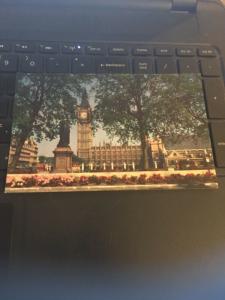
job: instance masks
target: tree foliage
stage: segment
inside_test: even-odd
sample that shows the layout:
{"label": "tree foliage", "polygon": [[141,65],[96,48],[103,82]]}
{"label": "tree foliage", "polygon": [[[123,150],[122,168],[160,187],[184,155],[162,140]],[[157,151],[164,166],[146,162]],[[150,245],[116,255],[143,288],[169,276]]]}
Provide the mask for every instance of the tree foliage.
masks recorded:
{"label": "tree foliage", "polygon": [[147,148],[146,138],[168,138],[174,141],[180,137],[189,135],[196,136],[204,135],[207,130],[207,125],[201,83],[198,75],[190,75],[116,75],[103,75],[99,77],[96,95],[96,104],[94,114],[95,121],[99,127],[103,127],[109,136],[113,138],[117,138],[120,143],[125,143],[131,141],[140,143],[142,147],[143,156],[145,163],[145,169],[148,165],[147,160]]}
{"label": "tree foliage", "polygon": [[99,126],[103,126],[110,136],[118,138],[120,142],[126,143],[130,140],[135,142],[140,141],[140,126],[139,122],[142,121],[146,135],[154,137],[160,136],[161,137],[167,136],[173,139],[178,136],[191,135],[201,136],[207,134],[207,121],[200,78],[196,75],[182,75],[178,76],[174,75],[137,75],[133,76],[129,75],[104,75],[99,78],[98,86],[96,96],[96,104],[94,114],[95,119]]}
{"label": "tree foliage", "polygon": [[82,76],[43,74],[27,74],[20,77],[17,84],[17,91],[14,108],[13,137],[16,147],[16,153],[13,162],[13,166],[15,167],[25,141],[32,136],[35,137],[36,142],[41,142],[43,139],[50,140],[57,138],[60,132],[60,122],[63,121],[70,126],[76,123],[76,118],[75,109],[77,102],[77,97],[80,97],[84,87],[84,84],[89,80],[88,76]]}

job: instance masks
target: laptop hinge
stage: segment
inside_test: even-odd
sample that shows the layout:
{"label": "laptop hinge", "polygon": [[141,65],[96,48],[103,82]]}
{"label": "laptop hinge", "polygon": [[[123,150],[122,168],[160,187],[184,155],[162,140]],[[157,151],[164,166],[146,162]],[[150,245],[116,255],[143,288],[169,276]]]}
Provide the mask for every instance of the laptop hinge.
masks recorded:
{"label": "laptop hinge", "polygon": [[182,12],[191,12],[193,13],[197,11],[198,1],[199,0],[172,0],[172,9],[173,11]]}

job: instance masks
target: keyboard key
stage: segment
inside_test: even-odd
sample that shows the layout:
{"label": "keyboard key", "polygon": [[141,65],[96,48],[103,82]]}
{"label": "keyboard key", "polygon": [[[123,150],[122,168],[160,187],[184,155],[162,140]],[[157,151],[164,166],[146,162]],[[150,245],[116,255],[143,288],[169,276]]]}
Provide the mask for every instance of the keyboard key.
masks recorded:
{"label": "keyboard key", "polygon": [[130,68],[129,61],[127,58],[113,57],[115,58],[109,57],[106,57],[102,58],[97,58],[96,61],[96,69],[97,73],[130,73]]}
{"label": "keyboard key", "polygon": [[52,56],[53,57],[48,57],[46,61],[46,71],[49,73],[69,73],[70,71],[70,69],[68,57]]}
{"label": "keyboard key", "polygon": [[114,47],[109,47],[109,54],[112,55],[128,55],[128,47],[120,46],[112,46]]}
{"label": "keyboard key", "polygon": [[0,118],[0,143],[10,144],[8,143],[10,143],[11,133],[11,121],[1,120]]}
{"label": "keyboard key", "polygon": [[7,169],[8,158],[9,150],[9,144],[0,144],[0,170],[2,170]]}
{"label": "keyboard key", "polygon": [[155,55],[158,56],[173,56],[174,54],[174,49],[173,49],[169,47],[158,47],[156,48],[155,49]]}
{"label": "keyboard key", "polygon": [[31,42],[19,42],[15,44],[15,51],[18,52],[27,53],[31,53],[35,51],[35,44]]}
{"label": "keyboard key", "polygon": [[169,58],[160,58],[162,59],[157,59],[156,63],[157,69],[157,73],[162,74],[172,74],[177,73],[177,67],[175,59]]}
{"label": "keyboard key", "polygon": [[0,94],[3,95],[12,95],[12,97],[15,93],[16,83],[16,74],[0,74]]}
{"label": "keyboard key", "polygon": [[84,47],[79,44],[67,43],[66,43],[62,45],[62,53],[67,54],[82,54],[84,49],[82,48]]}
{"label": "keyboard key", "polygon": [[41,43],[39,46],[39,51],[42,53],[52,53],[50,54],[58,53],[58,44],[54,42],[48,42],[44,43]]}
{"label": "keyboard key", "polygon": [[217,55],[217,53],[215,49],[210,47],[202,47],[198,49],[198,55],[204,57],[216,57]]}
{"label": "keyboard key", "polygon": [[202,59],[201,62],[201,67],[202,75],[204,76],[208,76],[217,77],[221,76],[221,66],[219,60],[215,58],[212,58],[208,59]]}
{"label": "keyboard key", "polygon": [[10,110],[12,103],[12,97],[8,96],[0,96],[0,118],[5,118],[9,117],[10,112],[11,108]]}
{"label": "keyboard key", "polygon": [[0,71],[5,72],[17,72],[17,65],[18,57],[15,55],[0,55]]}
{"label": "keyboard key", "polygon": [[143,58],[136,58],[138,59],[134,59],[133,63],[134,73],[143,74],[154,74],[155,72],[154,64],[153,59]]}
{"label": "keyboard key", "polygon": [[104,55],[106,53],[106,49],[105,46],[101,45],[87,45],[86,48],[86,54],[97,55]]}
{"label": "keyboard key", "polygon": [[181,73],[200,73],[199,65],[197,61],[197,60],[190,58],[183,58],[178,61],[179,71]]}
{"label": "keyboard key", "polygon": [[0,193],[3,193],[5,188],[6,180],[6,172],[2,171],[0,171]]}
{"label": "keyboard key", "polygon": [[132,54],[136,56],[149,56],[153,54],[153,52],[151,48],[143,46],[137,46],[139,47],[134,47],[132,50]]}
{"label": "keyboard key", "polygon": [[185,47],[178,47],[176,50],[177,55],[183,57],[195,56],[196,54],[196,50],[195,48]]}
{"label": "keyboard key", "polygon": [[205,79],[204,80],[204,87],[208,113],[209,118],[225,118],[225,91],[224,84],[222,80],[223,79],[215,78],[207,78]]}
{"label": "keyboard key", "polygon": [[216,166],[220,168],[220,167],[223,168],[225,167],[225,129],[225,122],[223,121],[224,122],[220,122],[216,123],[216,122],[211,123],[211,130],[213,142],[213,145],[215,154]]}
{"label": "keyboard key", "polygon": [[26,73],[41,73],[43,70],[43,61],[41,56],[35,55],[27,55],[20,58],[20,71]]}
{"label": "keyboard key", "polygon": [[0,52],[9,52],[11,49],[11,44],[8,42],[6,42],[0,41]]}
{"label": "keyboard key", "polygon": [[93,57],[77,56],[72,59],[72,72],[75,73],[96,73],[95,66],[95,58]]}

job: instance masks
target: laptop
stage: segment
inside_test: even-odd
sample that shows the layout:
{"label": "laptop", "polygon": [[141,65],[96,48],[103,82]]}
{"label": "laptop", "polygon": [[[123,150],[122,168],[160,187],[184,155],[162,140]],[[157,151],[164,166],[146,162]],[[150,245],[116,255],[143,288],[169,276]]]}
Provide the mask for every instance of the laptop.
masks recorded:
{"label": "laptop", "polygon": [[[104,253],[110,238],[107,233],[112,230],[112,247],[116,248],[116,235],[123,231],[117,251],[108,255],[106,259],[120,261],[123,256],[122,248],[128,249],[132,239],[138,239],[131,250],[130,259],[144,261],[152,259],[137,250],[137,244],[145,248],[145,237],[155,209],[160,219],[160,211],[169,218],[164,209],[165,201],[172,202],[178,211],[183,200],[189,214],[199,200],[209,210],[225,198],[225,112],[224,67],[225,48],[223,27],[225,11],[222,2],[212,1],[117,1],[112,2],[68,1],[19,1],[6,1],[2,6],[0,29],[0,177],[1,201],[10,204],[14,209],[14,225],[11,248],[14,254],[23,252],[34,258],[57,256],[57,252],[48,240],[53,231],[57,236],[58,244],[65,232],[58,227],[67,225],[68,240],[61,253],[73,250],[79,235],[75,228],[80,227],[81,236],[84,229],[96,234],[97,238],[92,246],[87,241],[86,258],[91,257],[91,247],[97,260],[99,246]],[[103,218],[102,229],[98,228],[98,220],[102,215],[109,216],[109,229],[105,228],[107,221]],[[45,223],[46,236],[42,232],[38,220],[40,216]],[[111,212],[118,221],[118,226],[113,225]],[[74,252],[75,259],[82,256],[79,249]],[[137,222],[137,230],[133,232],[131,222]],[[122,238],[126,231],[128,238],[127,244]],[[21,245],[19,241],[23,234],[25,240]],[[78,220],[82,214],[84,224]],[[135,258],[135,250],[141,255]],[[139,235],[141,229],[145,228],[144,233]],[[63,211],[58,221],[59,211]],[[100,231],[104,237],[100,239]]]}
{"label": "laptop", "polygon": [[[225,118],[223,70],[220,50],[214,45],[202,43],[165,43],[110,41],[38,41],[3,40],[0,45],[1,57],[1,156],[1,190],[9,193],[52,192],[165,189],[208,188],[218,188],[216,168],[225,168],[225,149],[223,129],[223,119]],[[194,5],[186,8],[192,13]],[[174,9],[180,9],[178,4]]]}

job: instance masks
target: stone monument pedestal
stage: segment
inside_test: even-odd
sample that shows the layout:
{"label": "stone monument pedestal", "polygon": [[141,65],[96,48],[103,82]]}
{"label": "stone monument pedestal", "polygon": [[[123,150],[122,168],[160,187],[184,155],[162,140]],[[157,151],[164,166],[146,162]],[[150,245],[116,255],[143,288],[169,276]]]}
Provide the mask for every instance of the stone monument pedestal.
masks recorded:
{"label": "stone monument pedestal", "polygon": [[70,146],[65,147],[61,147],[57,146],[57,148],[53,151],[55,159],[54,164],[53,172],[56,173],[68,173],[72,172],[72,158],[73,152],[70,147]]}

